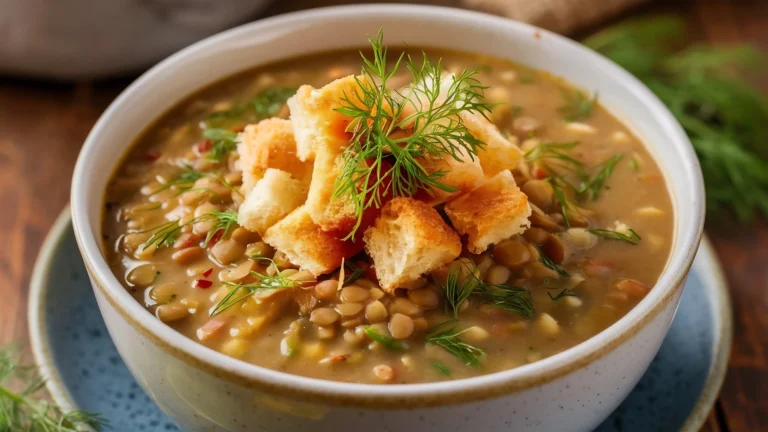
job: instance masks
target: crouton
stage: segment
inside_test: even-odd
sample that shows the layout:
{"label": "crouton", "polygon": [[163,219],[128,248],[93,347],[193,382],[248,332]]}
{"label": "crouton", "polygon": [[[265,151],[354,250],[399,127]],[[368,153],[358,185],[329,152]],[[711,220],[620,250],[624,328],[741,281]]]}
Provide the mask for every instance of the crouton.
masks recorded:
{"label": "crouton", "polygon": [[433,206],[447,201],[454,197],[468,192],[479,186],[484,180],[484,173],[477,156],[471,156],[465,149],[460,148],[457,153],[461,160],[457,160],[450,155],[446,155],[442,158],[423,158],[418,161],[428,173],[433,173],[441,171],[445,174],[437,180],[439,182],[457,190],[449,192],[439,188],[431,187],[428,193],[419,193],[416,198]]}
{"label": "crouton", "polygon": [[238,167],[243,173],[243,193],[247,194],[264,175],[265,171],[269,168],[274,168],[287,172],[300,182],[309,184],[312,172],[312,165],[298,159],[296,155],[296,144],[293,133],[293,128],[290,121],[277,118],[270,118],[255,124],[246,126],[245,130],[239,135],[238,152],[240,156]]}
{"label": "crouton", "polygon": [[305,208],[312,218],[323,230],[340,237],[344,236],[352,230],[357,222],[354,205],[347,196],[333,198],[336,181],[342,170],[343,165],[342,154],[349,145],[351,134],[346,131],[351,119],[335,111],[348,103],[342,100],[346,98],[353,102],[358,100],[360,89],[358,81],[364,77],[346,76],[318,89],[303,85],[294,97],[288,100],[300,157],[303,161],[314,157],[313,175]]}
{"label": "crouton", "polygon": [[336,80],[319,89],[306,85],[301,86],[293,97],[289,98],[287,103],[290,110],[290,119],[293,124],[297,147],[297,154],[300,160],[306,161],[314,158],[319,147],[336,151],[348,147],[350,135],[346,131],[351,119],[335,111],[346,104],[343,99],[347,98],[351,101],[357,101],[360,88],[357,80],[365,78],[350,75]]}
{"label": "crouton", "polygon": [[410,198],[394,198],[385,205],[375,224],[366,231],[364,237],[365,249],[374,262],[377,276],[380,284],[385,291],[391,293],[397,288],[417,279],[423,274],[436,269],[454,260],[461,253],[462,247],[459,237],[445,222],[437,211],[426,203]]}
{"label": "crouton", "polygon": [[304,203],[307,195],[307,187],[299,181],[295,179],[287,172],[272,168],[268,168],[262,177],[248,193],[239,208],[238,218],[239,224],[250,231],[257,232],[262,235],[272,226]]}
{"label": "crouton", "polygon": [[304,270],[308,270],[315,276],[331,273],[341,265],[342,259],[351,257],[360,251],[363,246],[362,242],[343,241],[338,238],[323,231],[312,220],[305,206],[301,206],[267,230],[263,238],[266,243],[285,254],[290,262]]}
{"label": "crouton", "polygon": [[486,250],[489,245],[511,237],[525,231],[530,225],[529,218],[531,211],[527,196],[519,189],[510,171],[504,170],[476,189],[447,203],[444,208],[446,213],[456,229],[459,233],[468,235],[468,248],[470,252],[477,254]]}
{"label": "crouton", "polygon": [[516,144],[517,138],[513,137],[514,142],[512,142],[501,135],[497,127],[487,119],[480,114],[468,112],[460,112],[459,115],[463,123],[471,134],[476,138],[485,144],[483,149],[478,152],[479,161],[486,176],[492,177],[505,170],[511,170],[516,166],[524,154]]}

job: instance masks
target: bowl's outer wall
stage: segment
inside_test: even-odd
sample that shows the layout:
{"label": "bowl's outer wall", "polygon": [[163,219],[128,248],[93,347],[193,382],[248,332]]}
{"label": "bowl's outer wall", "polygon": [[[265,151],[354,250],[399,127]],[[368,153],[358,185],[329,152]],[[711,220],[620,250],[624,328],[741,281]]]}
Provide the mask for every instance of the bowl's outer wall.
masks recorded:
{"label": "bowl's outer wall", "polygon": [[290,432],[309,430],[321,432],[353,431],[436,432],[483,431],[590,431],[601,423],[630,392],[655,356],[672,320],[682,291],[650,322],[637,334],[610,353],[586,367],[543,385],[501,397],[478,402],[432,408],[389,410],[332,407],[319,403],[288,399],[229,383],[189,365],[148,340],[124,320],[99,289],[95,289],[95,294],[110,335],[131,372],[150,397],[184,430],[205,431],[241,431]]}
{"label": "bowl's outer wall", "polygon": [[[618,68],[566,40],[522,24],[458,10],[418,7],[363,6],[312,11],[252,24],[199,43],[170,58],[138,80],[104,114],[87,140],[75,171],[72,202],[74,226],[109,332],[129,368],[157,404],[182,426],[191,430],[293,430],[309,426],[322,430],[345,430],[352,425],[370,430],[509,430],[513,427],[531,430],[586,430],[598,424],[625,397],[655,355],[667,331],[679,299],[681,284],[695,253],[703,220],[703,192],[698,164],[686,138],[667,111],[644,87]],[[615,325],[581,345],[531,365],[493,375],[426,386],[388,387],[365,387],[287,377],[227,359],[179,335],[156,320],[122,288],[104,260],[100,249],[102,200],[107,181],[123,155],[147,125],[192,92],[229,75],[260,64],[317,51],[361,46],[366,34],[373,34],[383,26],[387,43],[451,48],[507,58],[558,74],[590,91],[598,91],[603,104],[628,123],[646,143],[667,176],[676,212],[674,251],[666,272],[645,300]],[[542,377],[541,384],[495,399],[455,406],[393,411],[371,411],[373,399],[387,395],[409,401],[402,406],[440,405],[469,394],[480,399],[490,389],[532,377]],[[308,404],[257,393],[244,381],[242,387],[230,378],[234,375],[296,390],[353,398],[363,409],[322,406],[323,398]],[[598,358],[585,367],[571,371],[567,367],[587,358]],[[220,372],[211,373],[211,368],[197,368],[195,363],[211,365]]]}

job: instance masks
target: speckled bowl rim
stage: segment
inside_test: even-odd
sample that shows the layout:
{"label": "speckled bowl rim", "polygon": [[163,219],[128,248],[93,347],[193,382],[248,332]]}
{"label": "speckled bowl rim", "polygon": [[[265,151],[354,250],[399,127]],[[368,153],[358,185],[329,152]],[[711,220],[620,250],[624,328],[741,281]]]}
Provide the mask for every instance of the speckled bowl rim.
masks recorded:
{"label": "speckled bowl rim", "polygon": [[[81,409],[76,403],[62,379],[51,353],[46,324],[47,316],[45,311],[50,278],[50,269],[62,242],[71,226],[71,215],[68,207],[61,212],[49,232],[39,252],[34,268],[30,285],[28,308],[28,323],[31,342],[31,348],[42,375],[46,380],[46,386],[54,401],[65,411]],[[716,331],[714,335],[713,345],[716,349],[705,383],[695,404],[681,428],[681,432],[697,432],[705,422],[716,400],[725,379],[732,342],[733,320],[730,296],[721,265],[709,240],[704,235],[697,255],[703,256],[704,265],[697,267],[697,271],[703,274],[702,282],[713,286]]]}
{"label": "speckled bowl rim", "polygon": [[[543,385],[588,366],[619,347],[656,319],[661,311],[677,300],[701,238],[704,218],[704,191],[699,164],[690,142],[680,126],[665,106],[637,79],[607,59],[571,40],[539,28],[486,14],[451,8],[407,5],[359,5],[316,9],[273,17],[236,28],[199,42],[170,57],[143,75],[119,96],[99,119],[83,147],[75,169],[72,185],[73,224],[78,245],[94,286],[130,326],[164,351],[189,365],[232,384],[298,400],[334,406],[359,407],[371,409],[410,409],[450,405],[493,398]],[[119,121],[119,113],[139,94],[147,92],[156,80],[162,81],[166,70],[232,39],[277,28],[287,32],[293,26],[308,26],[326,19],[354,19],[361,16],[418,17],[443,23],[468,22],[475,26],[492,28],[547,40],[557,49],[573,54],[626,87],[627,92],[647,107],[653,114],[654,127],[665,134],[667,144],[674,147],[674,158],[681,188],[673,187],[675,206],[675,245],[667,266],[651,293],[626,315],[601,333],[578,345],[548,358],[510,370],[449,382],[384,386],[336,382],[299,376],[268,369],[232,358],[197,343],[158,321],[127,293],[112,272],[102,254],[101,241],[91,230],[102,222],[92,218],[94,192],[90,190],[92,167],[98,158],[89,152],[99,147],[112,121]],[[677,211],[685,207],[689,218],[683,223]]]}

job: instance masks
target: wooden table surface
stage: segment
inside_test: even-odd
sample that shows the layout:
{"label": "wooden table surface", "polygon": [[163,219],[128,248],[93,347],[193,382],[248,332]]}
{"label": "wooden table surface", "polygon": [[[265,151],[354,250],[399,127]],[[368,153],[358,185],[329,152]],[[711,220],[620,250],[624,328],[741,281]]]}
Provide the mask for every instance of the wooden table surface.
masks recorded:
{"label": "wooden table surface", "polygon": [[[105,108],[131,79],[124,79],[97,83],[53,84],[0,76],[0,185],[0,201],[4,207],[0,214],[0,281],[0,345],[13,341],[27,343],[26,298],[33,264],[45,235],[56,217],[68,201],[71,175],[80,146],[93,124]],[[714,244],[725,269],[732,297],[735,321],[733,345],[727,377],[719,398],[704,427],[703,431],[768,431],[768,287],[768,224],[760,222],[748,227],[723,227],[708,223],[707,232]],[[715,43],[754,43],[768,53],[768,1],[690,0],[658,3],[629,12],[626,16],[662,11],[679,13],[687,19],[696,38]],[[349,3],[345,0],[319,1],[301,0],[272,7],[268,14],[324,3]],[[767,79],[761,84],[763,89],[768,89]]]}

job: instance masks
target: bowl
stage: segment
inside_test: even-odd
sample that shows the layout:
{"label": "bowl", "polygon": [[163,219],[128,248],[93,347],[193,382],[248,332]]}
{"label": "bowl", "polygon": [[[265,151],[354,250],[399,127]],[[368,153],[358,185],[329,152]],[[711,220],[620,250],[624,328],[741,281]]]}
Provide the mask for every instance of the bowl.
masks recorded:
{"label": "bowl", "polygon": [[[704,209],[703,185],[698,161],[688,139],[670,113],[650,91],[628,73],[597,54],[568,39],[525,24],[480,13],[438,7],[375,5],[319,9],[275,17],[230,30],[184,49],[147,72],[123,92],[103,114],[88,137],[77,162],[72,187],[72,213],[77,240],[109,332],[130,370],[155,402],[184,429],[213,431],[246,430],[287,431],[299,430],[436,431],[483,430],[588,430],[599,424],[630,391],[654,357],[670,325],[702,233]],[[291,375],[245,363],[200,345],[160,322],[128,294],[105,261],[101,237],[102,200],[108,180],[135,139],[157,118],[194,91],[245,69],[282,59],[321,51],[365,46],[366,35],[374,34],[383,26],[391,45],[431,46],[470,51],[509,59],[559,75],[578,86],[599,93],[603,105],[638,134],[660,166],[672,197],[675,214],[672,253],[657,284],[633,310],[599,335],[556,355],[512,370],[466,379],[435,383],[385,386],[334,382]]]}

